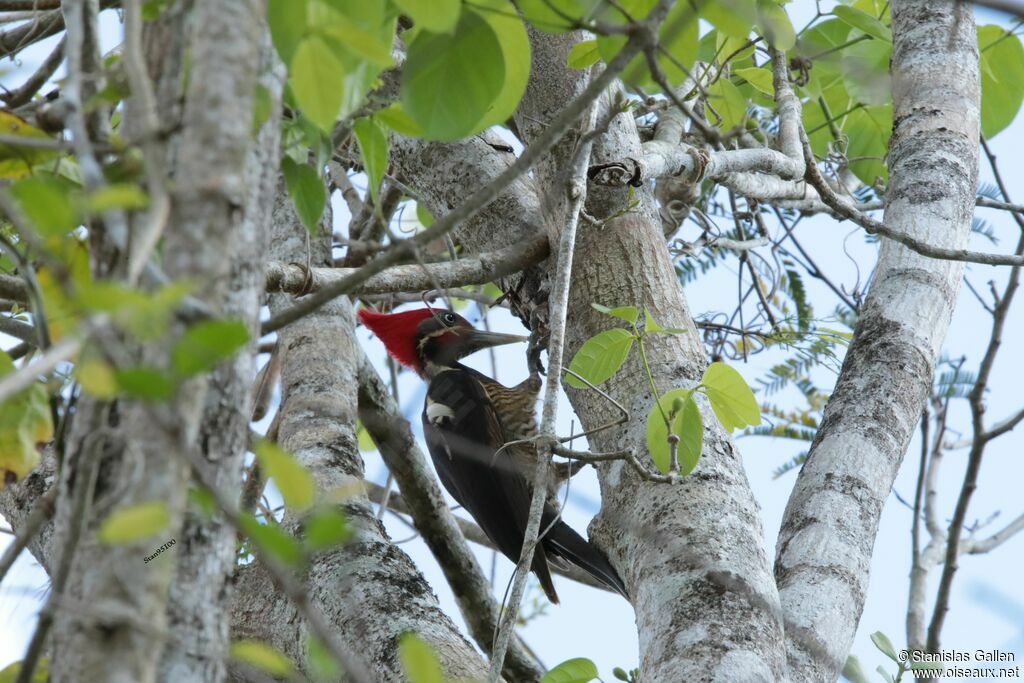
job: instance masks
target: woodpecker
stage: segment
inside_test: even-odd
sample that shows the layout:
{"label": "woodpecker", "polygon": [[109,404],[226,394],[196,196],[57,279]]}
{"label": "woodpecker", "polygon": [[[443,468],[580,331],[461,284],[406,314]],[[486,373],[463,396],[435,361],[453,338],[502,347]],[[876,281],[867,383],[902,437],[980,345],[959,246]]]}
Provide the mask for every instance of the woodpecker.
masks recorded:
{"label": "woodpecker", "polygon": [[[449,310],[428,308],[385,314],[363,308],[359,312],[360,321],[378,337],[395,360],[414,371],[429,384],[422,417],[425,439],[437,472],[446,490],[466,509],[497,548],[513,562],[518,562],[525,534],[532,495],[537,452],[533,442],[506,445],[538,435],[534,409],[541,383],[537,373],[515,387],[507,387],[458,361],[480,349],[528,340],[526,337],[478,330],[462,317]],[[548,489],[541,524],[542,539],[535,549],[532,568],[551,603],[559,602],[551,577],[549,562],[563,566],[567,562],[578,566],[607,587],[629,599],[625,585],[604,554],[560,519],[555,492],[559,484],[554,476],[547,477],[553,485]]]}

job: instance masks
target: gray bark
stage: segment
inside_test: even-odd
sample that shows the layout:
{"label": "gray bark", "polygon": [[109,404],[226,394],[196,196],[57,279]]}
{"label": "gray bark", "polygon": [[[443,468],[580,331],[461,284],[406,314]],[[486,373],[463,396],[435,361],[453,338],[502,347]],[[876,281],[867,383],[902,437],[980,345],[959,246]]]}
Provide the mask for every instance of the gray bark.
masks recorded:
{"label": "gray bark", "polygon": [[[165,502],[172,518],[166,538],[176,537],[181,529],[188,480],[185,460],[175,456],[195,447],[208,379],[198,378],[182,383],[170,403],[156,405],[124,400],[108,404],[85,397],[78,404],[69,453],[62,474],[56,533],[62,538],[62,564],[71,562],[66,588],[58,599],[53,636],[52,681],[96,680],[133,682],[155,680],[169,627],[167,601],[174,564],[142,561],[154,548],[153,538],[114,547],[99,543],[94,532],[112,510],[136,503]],[[243,235],[246,169],[251,141],[252,101],[255,83],[258,16],[247,1],[225,0],[198,4],[185,39],[193,72],[204,76],[188,80],[181,120],[180,155],[173,166],[176,180],[162,254],[164,270],[170,278],[192,280],[200,285],[199,296],[215,311],[223,309],[226,300],[228,256],[247,235]],[[118,360],[165,367],[171,343],[184,328],[177,323],[163,340],[140,348],[108,331],[100,343],[110,345]],[[79,548],[66,540],[80,534]],[[259,279],[248,284],[250,298]]]}
{"label": "gray bark", "polygon": [[[776,576],[786,617],[788,661],[793,681],[833,681],[849,650],[866,595],[871,556],[880,516],[930,387],[935,360],[949,325],[962,274],[962,263],[925,258],[897,243],[882,238],[878,265],[857,329],[816,438],[787,507],[777,547]],[[920,0],[892,2],[894,126],[889,155],[890,180],[885,215],[886,226],[941,247],[963,248],[968,240],[976,190],[979,146],[979,90],[977,45],[970,5]]]}

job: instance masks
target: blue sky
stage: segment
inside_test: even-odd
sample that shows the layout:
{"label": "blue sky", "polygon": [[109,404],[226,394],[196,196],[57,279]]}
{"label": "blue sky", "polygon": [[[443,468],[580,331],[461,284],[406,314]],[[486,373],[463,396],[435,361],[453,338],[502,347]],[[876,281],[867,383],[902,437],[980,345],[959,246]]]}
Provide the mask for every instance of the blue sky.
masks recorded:
{"label": "blue sky", "polygon": [[[943,640],[946,650],[1001,649],[1016,652],[1018,663],[1024,654],[1024,592],[1017,574],[1024,563],[1024,535],[1008,542],[988,556],[962,557],[956,578]],[[637,636],[631,607],[619,597],[555,578],[562,605],[549,607],[523,630],[525,640],[549,667],[570,657],[584,656],[595,660],[605,680],[611,680],[611,667],[630,668],[637,665]],[[888,661],[871,645],[868,634],[881,629],[899,646],[903,641],[910,557],[909,540],[911,513],[893,494],[886,505],[876,543],[869,592],[853,652],[861,658],[867,672]],[[1018,483],[1024,480],[1024,426],[990,445],[968,519],[984,520],[999,515],[985,530],[990,533],[1024,511]],[[774,556],[774,544],[782,514],[796,476],[795,471],[773,480],[772,471],[804,448],[805,443],[746,436],[738,441],[749,479],[762,510],[769,556]],[[46,584],[46,575],[25,552],[0,588],[0,667],[22,658]],[[798,234],[819,265],[837,280],[852,286],[859,271],[843,252],[843,244],[860,265],[860,278],[867,277],[876,250],[854,226],[822,217],[805,221]],[[996,365],[988,401],[988,420],[995,421],[1016,411],[1024,402],[1024,367],[1015,349],[1024,348],[1024,301],[1007,323],[1002,355]],[[989,317],[968,290],[963,289],[943,351],[949,357],[967,356],[967,368],[975,367],[988,337]],[[731,309],[735,288],[735,263],[727,264],[685,288],[694,313]],[[1017,150],[1024,149],[1024,119],[1020,118],[992,141],[1013,199],[1024,203],[1024,162]],[[590,470],[574,478],[565,513],[566,520],[582,533],[600,504],[596,480]],[[437,564],[419,538],[402,543],[434,588],[444,608],[461,624],[458,610]],[[952,510],[967,455],[963,449],[947,456],[940,486],[940,506],[945,521]],[[1007,215],[980,208],[977,214],[990,222],[1001,239],[998,247],[974,237],[974,249],[1008,252],[1016,241],[1017,227]],[[53,43],[52,39],[23,54],[21,64],[0,64],[0,80],[10,88],[36,67]],[[498,379],[510,385],[526,375],[523,350],[515,346],[498,349]],[[402,408],[418,433],[423,383],[406,372],[401,379]],[[919,445],[916,436],[893,489],[905,499],[913,499]],[[764,353],[737,367],[752,385],[780,357]],[[970,265],[968,275],[979,290],[988,291],[988,281],[1005,282],[1006,270]],[[823,286],[806,277],[810,297],[822,317],[832,308],[833,297]],[[798,0],[787,7],[795,25],[799,26],[814,13],[814,2]],[[387,474],[377,454],[365,454],[368,479],[382,483]],[[104,12],[103,32],[107,48],[113,47],[120,30],[113,12]],[[522,328],[500,309],[489,314],[493,328],[512,332]],[[380,369],[384,369],[381,345],[360,328],[359,337]],[[967,431],[970,423],[965,403],[953,404],[951,426]],[[502,593],[513,565],[500,556],[496,563],[496,592]],[[573,413],[564,396],[559,409],[559,433],[569,434]],[[394,540],[408,539],[412,532],[389,515],[384,518]],[[1000,15],[979,8],[977,23],[1006,23]],[[486,352],[473,357],[469,363],[490,375],[492,371]],[[492,552],[474,547],[486,572],[492,565]],[[348,224],[342,203],[335,203],[338,229]],[[824,370],[817,376],[820,384],[830,388],[835,377]],[[981,180],[991,182],[991,172],[983,162]],[[9,542],[9,536],[0,535],[0,552]],[[475,308],[470,304],[467,316],[476,321]],[[783,394],[779,401],[796,398],[794,394]],[[937,572],[928,590],[934,594]]]}

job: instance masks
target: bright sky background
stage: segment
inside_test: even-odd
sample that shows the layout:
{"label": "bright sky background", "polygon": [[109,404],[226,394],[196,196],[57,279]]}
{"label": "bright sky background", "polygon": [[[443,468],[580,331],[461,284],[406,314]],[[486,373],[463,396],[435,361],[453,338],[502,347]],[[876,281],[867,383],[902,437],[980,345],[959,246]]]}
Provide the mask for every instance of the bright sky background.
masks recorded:
{"label": "bright sky background", "polygon": [[[1024,594],[1018,574],[1024,562],[1024,534],[1008,542],[989,555],[961,557],[943,637],[944,650],[998,649],[1015,653],[1018,664],[1024,656]],[[631,607],[620,597],[555,577],[562,604],[549,607],[523,630],[523,636],[548,667],[573,656],[593,658],[607,682],[615,665],[628,669],[637,665],[637,636]],[[909,569],[911,511],[892,494],[884,511],[876,543],[867,602],[853,650],[876,681],[875,666],[889,663],[871,644],[868,634],[880,629],[899,647],[903,644]],[[1024,511],[1019,482],[1024,481],[1024,426],[990,445],[967,520],[985,520],[999,514],[981,533],[991,533]],[[0,588],[0,667],[22,658],[47,586],[47,576],[28,553],[24,552]],[[774,557],[775,539],[796,472],[773,480],[771,471],[805,448],[804,443],[757,437],[739,439],[747,474],[761,508],[769,556]],[[820,266],[850,288],[857,279],[857,270],[839,246],[842,242],[861,265],[860,278],[867,277],[875,249],[854,226],[822,217],[804,221],[798,234]],[[1020,389],[1024,366],[1016,350],[1024,347],[1024,300],[1008,320],[1001,355],[993,374],[987,419],[992,423],[1018,410],[1024,400]],[[944,348],[947,357],[967,356],[966,368],[975,369],[989,332],[990,317],[964,287]],[[735,261],[686,287],[686,295],[694,314],[731,309],[735,290]],[[1024,202],[1024,159],[1024,116],[992,141],[1013,201]],[[564,518],[581,533],[600,505],[596,478],[590,469],[574,479]],[[401,543],[436,591],[444,609],[461,625],[457,606],[437,564],[420,539]],[[966,449],[948,454],[942,474],[940,496],[944,521],[951,515],[966,459]],[[19,64],[0,63],[0,82],[11,88],[37,67],[55,43],[53,38],[25,52]],[[1007,215],[980,208],[977,214],[993,224],[1000,239],[998,247],[973,237],[973,249],[1008,252],[1016,241],[1017,227]],[[526,376],[523,350],[515,346],[498,349],[497,378],[510,386]],[[405,372],[400,381],[403,410],[418,434],[424,387],[418,379]],[[913,499],[920,440],[915,436],[893,490],[908,501]],[[764,353],[737,367],[752,385],[781,357]],[[1006,270],[970,265],[967,274],[980,292],[988,291],[988,281],[1005,282]],[[805,279],[818,316],[826,316],[835,302],[830,292],[809,277]],[[121,33],[115,12],[103,12],[105,50],[114,47]],[[798,0],[787,7],[798,29],[814,14],[814,2]],[[383,484],[387,473],[378,455],[365,453],[367,478]],[[359,337],[382,373],[385,367],[381,345],[360,328]],[[950,426],[968,431],[970,423],[965,401],[954,403]],[[503,593],[513,564],[499,556],[496,563],[496,593]],[[522,329],[504,310],[489,314],[494,329],[513,331]],[[385,519],[392,538],[404,542],[413,532],[389,514]],[[559,412],[559,434],[569,434],[573,412],[563,396]],[[990,10],[977,9],[977,24],[1005,23],[1005,19]],[[488,354],[480,352],[469,363],[492,375]],[[492,552],[473,546],[486,573],[492,567]],[[348,221],[342,204],[335,202],[336,226],[343,231]],[[480,318],[472,304],[462,312],[474,322]],[[993,181],[989,167],[982,162],[981,181]],[[835,376],[818,374],[820,384],[830,388]],[[933,597],[938,574],[934,572],[928,594]],[[0,534],[0,552],[11,540]],[[778,402],[795,398],[795,394],[782,394]]]}

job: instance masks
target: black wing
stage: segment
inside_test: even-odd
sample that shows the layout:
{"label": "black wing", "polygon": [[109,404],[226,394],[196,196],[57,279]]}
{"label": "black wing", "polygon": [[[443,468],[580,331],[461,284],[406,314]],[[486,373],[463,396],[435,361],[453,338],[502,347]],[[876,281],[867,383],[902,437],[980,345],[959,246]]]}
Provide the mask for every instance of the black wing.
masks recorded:
{"label": "black wing", "polygon": [[[527,477],[516,465],[509,451],[499,451],[505,440],[501,421],[484,387],[469,368],[455,368],[441,373],[430,381],[423,417],[424,434],[437,471],[445,488],[468,511],[499,550],[513,562],[518,562],[527,523],[532,493]],[[542,540],[535,551],[532,567],[550,600],[558,603],[548,565],[548,554],[557,555],[577,565],[606,585],[628,599],[624,584],[603,554],[559,518],[554,507],[546,502],[541,524]]]}

